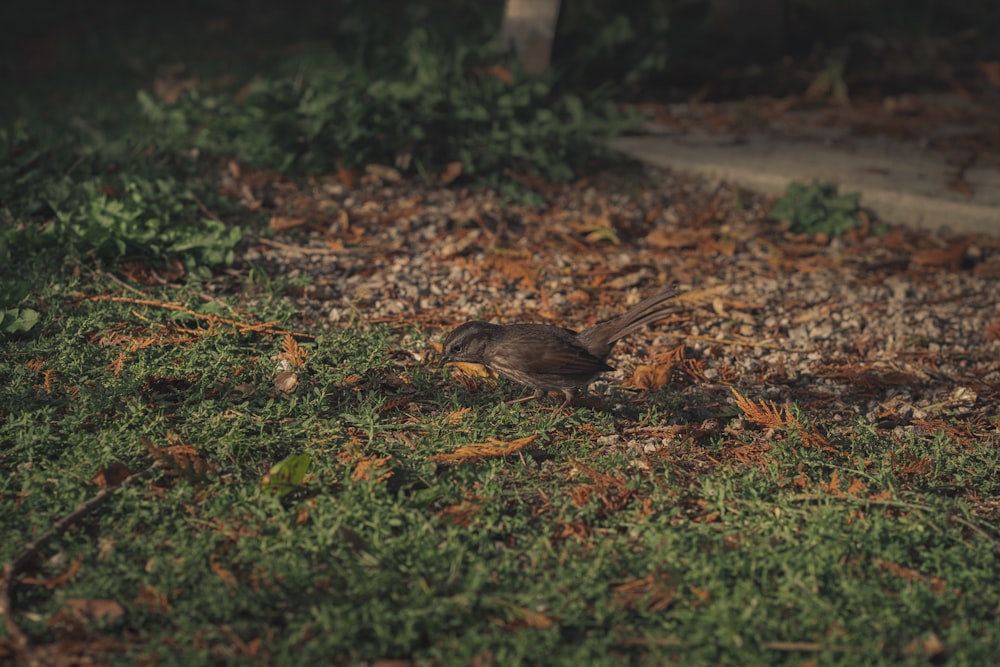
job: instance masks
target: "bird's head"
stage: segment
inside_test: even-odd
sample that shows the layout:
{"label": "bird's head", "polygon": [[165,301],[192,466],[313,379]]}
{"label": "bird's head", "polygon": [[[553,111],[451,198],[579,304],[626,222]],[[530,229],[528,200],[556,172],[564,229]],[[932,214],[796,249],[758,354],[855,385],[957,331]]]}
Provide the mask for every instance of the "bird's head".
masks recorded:
{"label": "bird's head", "polygon": [[438,364],[439,367],[452,362],[483,364],[486,346],[494,335],[499,326],[482,321],[471,321],[460,326],[450,332],[443,343],[442,354]]}

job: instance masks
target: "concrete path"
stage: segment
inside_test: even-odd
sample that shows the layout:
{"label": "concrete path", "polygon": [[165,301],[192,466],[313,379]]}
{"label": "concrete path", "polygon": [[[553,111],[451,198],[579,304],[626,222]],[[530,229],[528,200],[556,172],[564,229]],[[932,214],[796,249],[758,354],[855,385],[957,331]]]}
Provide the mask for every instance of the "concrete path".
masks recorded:
{"label": "concrete path", "polygon": [[[650,125],[649,135],[618,138],[610,142],[612,147],[649,164],[724,180],[767,194],[781,195],[791,181],[839,183],[841,192],[862,191],[862,205],[873,210],[881,220],[934,230],[945,228],[954,231],[1000,235],[1000,160],[980,160],[962,172],[954,152],[922,149],[916,145],[869,137],[853,137],[842,131],[805,132],[796,136],[772,131],[758,134],[711,134],[699,129],[674,130]],[[961,174],[960,185],[953,184]]]}

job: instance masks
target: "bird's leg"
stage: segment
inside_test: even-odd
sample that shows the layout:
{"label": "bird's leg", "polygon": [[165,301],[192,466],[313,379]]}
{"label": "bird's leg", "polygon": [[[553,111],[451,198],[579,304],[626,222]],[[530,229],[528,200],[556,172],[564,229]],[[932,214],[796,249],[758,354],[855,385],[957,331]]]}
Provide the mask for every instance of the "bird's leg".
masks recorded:
{"label": "bird's leg", "polygon": [[578,393],[576,388],[568,388],[563,390],[564,398],[563,403],[559,406],[558,411],[561,411],[568,406],[577,399]]}
{"label": "bird's leg", "polygon": [[536,389],[532,395],[513,400],[505,401],[506,406],[512,405],[529,401],[541,398],[545,396],[547,392],[541,389]]}

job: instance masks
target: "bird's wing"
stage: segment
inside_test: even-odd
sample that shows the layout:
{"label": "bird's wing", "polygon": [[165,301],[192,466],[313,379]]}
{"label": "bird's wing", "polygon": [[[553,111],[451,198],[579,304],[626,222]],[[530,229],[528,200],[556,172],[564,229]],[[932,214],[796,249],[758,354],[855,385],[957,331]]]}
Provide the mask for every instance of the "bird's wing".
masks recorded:
{"label": "bird's wing", "polygon": [[549,334],[537,337],[529,335],[521,337],[521,345],[503,345],[503,355],[491,355],[485,360],[488,365],[502,372],[502,367],[518,369],[522,372],[537,375],[549,375],[556,373],[589,377],[595,374],[613,369],[601,359],[593,355],[569,337],[563,338]]}

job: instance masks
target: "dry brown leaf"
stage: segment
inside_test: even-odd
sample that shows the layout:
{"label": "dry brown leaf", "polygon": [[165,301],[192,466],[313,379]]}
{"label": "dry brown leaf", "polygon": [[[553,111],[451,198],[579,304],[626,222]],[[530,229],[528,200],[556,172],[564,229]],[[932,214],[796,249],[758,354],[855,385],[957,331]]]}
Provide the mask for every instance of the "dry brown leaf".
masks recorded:
{"label": "dry brown leaf", "polygon": [[495,78],[505,83],[512,83],[514,79],[513,75],[506,66],[498,64],[480,68],[477,71],[481,73]]}
{"label": "dry brown leaf", "polygon": [[298,383],[297,375],[292,371],[283,371],[276,376],[273,382],[274,387],[277,391],[285,394],[289,394],[293,393]]}
{"label": "dry brown leaf", "polygon": [[595,244],[605,240],[613,245],[618,245],[622,242],[610,218],[606,213],[601,215],[593,215],[585,216],[579,221],[570,222],[568,226],[575,231],[584,235],[584,239],[590,243]]}
{"label": "dry brown leaf", "polygon": [[671,582],[670,576],[655,571],[642,578],[611,586],[617,604],[628,609],[641,609],[653,612],[661,612],[670,607],[676,595],[676,589]]}
{"label": "dry brown leaf", "polygon": [[650,391],[658,391],[668,384],[674,367],[671,365],[641,365],[636,368],[628,384],[637,388]]}
{"label": "dry brown leaf", "polygon": [[164,614],[170,611],[172,607],[166,594],[152,586],[147,584],[140,584],[138,593],[133,602],[138,606],[150,613],[159,614]]}
{"label": "dry brown leaf", "polygon": [[594,486],[590,484],[581,484],[569,490],[568,494],[572,502],[577,508],[581,508],[589,503],[594,494]]}
{"label": "dry brown leaf", "polygon": [[212,571],[221,578],[226,587],[230,589],[235,589],[237,586],[237,582],[235,576],[227,569],[222,565],[218,554],[212,553],[209,557],[209,564]]}
{"label": "dry brown leaf", "polygon": [[462,362],[449,362],[448,365],[460,371],[464,375],[475,378],[480,377],[492,377],[492,373],[483,365],[481,364]]}
{"label": "dry brown leaf", "polygon": [[306,219],[301,217],[281,216],[272,216],[269,221],[270,228],[275,231],[281,231],[301,226],[307,223]]}
{"label": "dry brown leaf", "polygon": [[834,470],[828,483],[824,486],[823,490],[833,495],[843,495],[840,482],[839,471]]}
{"label": "dry brown leaf", "polygon": [[991,321],[987,326],[984,332],[984,337],[986,341],[992,341],[1000,339],[1000,316]]}
{"label": "dry brown leaf", "polygon": [[[207,463],[199,454],[195,448],[187,444],[177,444],[165,447],[159,446],[144,438],[140,440],[155,459],[166,464],[166,468],[175,474],[179,474],[188,478],[200,477],[214,470],[214,465]],[[180,442],[179,438],[168,430],[166,437],[168,442]]]}
{"label": "dry brown leaf", "polygon": [[487,442],[467,445],[451,453],[434,455],[428,458],[432,461],[447,464],[455,464],[492,458],[500,458],[517,452],[533,442],[538,436],[533,435],[508,442],[491,439]]}
{"label": "dry brown leaf", "polygon": [[82,558],[77,558],[72,561],[64,572],[48,579],[42,579],[28,576],[22,579],[23,583],[31,585],[41,585],[50,590],[54,589],[67,583],[81,568],[82,562]]}
{"label": "dry brown leaf", "polygon": [[454,505],[448,506],[436,513],[436,516],[449,519],[454,523],[463,527],[468,527],[473,519],[478,513],[482,507],[481,503],[462,502]]}
{"label": "dry brown leaf", "polygon": [[115,358],[105,366],[105,370],[109,372],[116,377],[120,377],[125,365],[126,355],[125,351],[120,351]]}
{"label": "dry brown leaf", "polygon": [[848,487],[847,492],[848,495],[859,495],[864,492],[867,491],[867,487],[858,479],[854,479]]}
{"label": "dry brown leaf", "polygon": [[459,161],[455,161],[447,164],[440,176],[440,182],[445,185],[448,185],[454,182],[462,173],[463,167],[463,163]]}
{"label": "dry brown leaf", "polygon": [[765,428],[786,428],[795,424],[795,419],[788,411],[787,407],[783,408],[778,408],[773,401],[756,403],[744,397],[733,387],[732,392],[736,399],[736,404],[750,421]]}
{"label": "dry brown leaf", "polygon": [[703,602],[707,602],[711,601],[712,597],[711,593],[709,591],[695,587],[694,585],[689,588],[690,593],[696,597],[699,600]]}
{"label": "dry brown leaf", "polygon": [[91,481],[99,487],[103,489],[109,487],[116,487],[131,475],[132,471],[126,465],[119,463],[112,463],[105,466],[101,466]]}
{"label": "dry brown leaf", "polygon": [[310,507],[302,507],[298,513],[295,520],[295,525],[301,525],[308,521],[310,512]]}
{"label": "dry brown leaf", "polygon": [[534,264],[517,258],[496,254],[490,254],[484,262],[476,263],[481,276],[491,277],[497,274],[511,281],[517,281],[523,291],[533,292],[538,291],[537,282],[540,272]]}
{"label": "dry brown leaf", "polygon": [[651,247],[659,249],[669,249],[692,248],[710,238],[712,233],[711,228],[691,229],[666,229],[658,226],[646,236],[646,241]]}
{"label": "dry brown leaf", "polygon": [[911,263],[920,266],[938,266],[956,270],[960,269],[968,248],[970,241],[964,240],[949,244],[946,248],[938,248],[930,249],[915,253],[911,256]]}
{"label": "dry brown leaf", "polygon": [[448,423],[454,425],[460,423],[466,415],[471,411],[471,407],[465,407],[458,410],[452,412],[448,415],[447,419]]}
{"label": "dry brown leaf", "polygon": [[348,189],[353,189],[357,180],[357,174],[356,170],[345,167],[343,161],[338,159],[336,165],[336,175],[339,181]]}
{"label": "dry brown leaf", "polygon": [[196,87],[196,79],[182,77],[186,66],[181,63],[161,66],[153,83],[153,94],[166,106],[171,106],[175,104],[183,93]]}
{"label": "dry brown leaf", "polygon": [[53,381],[59,377],[59,372],[53,369],[48,369],[42,372],[42,383],[34,385],[34,388],[42,389],[46,394],[51,394],[53,390]]}
{"label": "dry brown leaf", "polygon": [[299,345],[293,336],[286,334],[282,340],[282,352],[277,356],[281,359],[283,359],[293,366],[298,367],[303,365],[308,355],[307,351]]}
{"label": "dry brown leaf", "polygon": [[655,357],[653,364],[637,366],[626,386],[634,387],[649,391],[658,391],[668,384],[683,354],[683,344],[669,353]]}
{"label": "dry brown leaf", "polygon": [[995,87],[1000,87],[1000,61],[981,61],[977,63],[984,76],[990,84]]}
{"label": "dry brown leaf", "polygon": [[97,598],[67,598],[64,602],[71,611],[75,620],[85,624],[93,621],[105,619],[114,620],[124,617],[125,609],[116,600]]}
{"label": "dry brown leaf", "polygon": [[504,605],[508,615],[508,619],[500,624],[507,629],[521,628],[544,629],[551,627],[553,620],[544,614],[532,610],[527,608],[515,605]]}
{"label": "dry brown leaf", "polygon": [[382,482],[389,478],[393,475],[393,471],[387,468],[388,462],[392,459],[392,455],[379,458],[362,458],[357,461],[351,476],[352,481],[371,481]]}
{"label": "dry brown leaf", "polygon": [[947,582],[940,577],[924,575],[917,570],[912,568],[908,568],[893,562],[875,556],[871,561],[876,565],[892,575],[908,581],[917,581],[929,584],[932,591],[936,593],[943,592],[947,586]]}

